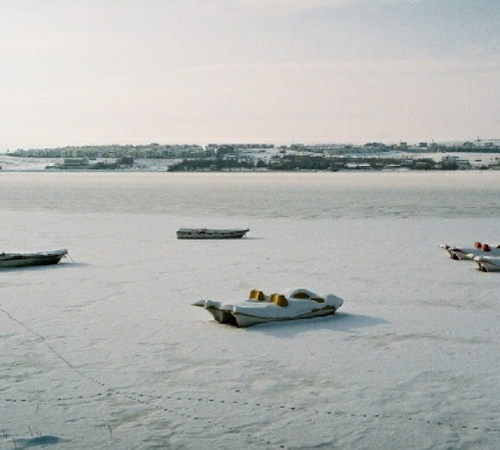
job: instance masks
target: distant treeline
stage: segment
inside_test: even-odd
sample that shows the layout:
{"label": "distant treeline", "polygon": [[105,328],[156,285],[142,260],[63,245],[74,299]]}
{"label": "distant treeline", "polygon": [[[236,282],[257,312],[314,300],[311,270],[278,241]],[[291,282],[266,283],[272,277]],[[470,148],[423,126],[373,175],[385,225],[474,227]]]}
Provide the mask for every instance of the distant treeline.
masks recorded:
{"label": "distant treeline", "polygon": [[[255,162],[245,160],[241,161],[230,159],[210,159],[203,160],[187,159],[170,166],[168,170],[173,172],[186,171],[216,171],[249,170],[290,171],[302,170],[307,171],[335,171],[375,170],[469,170],[473,168],[469,161],[456,158],[444,158],[440,161],[436,161],[431,158],[368,157],[326,157],[306,155],[281,155],[283,156],[266,161],[259,159]],[[500,169],[499,161],[495,163],[478,167],[483,170],[494,169]]]}

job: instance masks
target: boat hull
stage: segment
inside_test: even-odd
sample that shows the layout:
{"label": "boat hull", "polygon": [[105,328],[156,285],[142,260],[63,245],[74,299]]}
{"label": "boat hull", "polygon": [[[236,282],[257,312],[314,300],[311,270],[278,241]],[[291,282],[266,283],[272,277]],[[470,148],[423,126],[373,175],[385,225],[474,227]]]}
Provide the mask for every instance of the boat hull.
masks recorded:
{"label": "boat hull", "polygon": [[181,229],[176,232],[178,239],[236,239],[244,237],[249,230],[250,229]]}
{"label": "boat hull", "polygon": [[53,265],[59,263],[61,259],[67,255],[68,253],[66,249],[35,253],[4,253],[0,254],[0,268],[13,268],[34,266]]}
{"label": "boat hull", "polygon": [[475,256],[472,258],[477,264],[480,271],[487,272],[500,272],[500,257],[491,257],[479,256]]}
{"label": "boat hull", "polygon": [[211,308],[207,307],[206,309],[214,318],[217,322],[242,328],[250,327],[255,325],[273,322],[279,322],[306,319],[317,317],[322,317],[335,314],[336,310],[335,308],[326,308],[298,315],[294,315],[276,318],[268,317],[262,317],[234,311],[227,311],[215,308]]}

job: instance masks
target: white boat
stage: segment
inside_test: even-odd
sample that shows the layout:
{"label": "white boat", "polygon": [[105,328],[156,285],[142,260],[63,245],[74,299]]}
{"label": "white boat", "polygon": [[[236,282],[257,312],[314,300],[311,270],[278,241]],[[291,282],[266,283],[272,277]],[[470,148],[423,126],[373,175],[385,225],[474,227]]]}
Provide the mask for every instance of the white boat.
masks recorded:
{"label": "white boat", "polygon": [[30,266],[47,265],[56,264],[69,253],[65,248],[60,250],[31,253],[0,253],[0,268],[10,268]]}
{"label": "white boat", "polygon": [[199,228],[195,229],[191,228],[180,228],[176,233],[178,239],[235,239],[244,237],[249,230],[250,229],[215,229]]}
{"label": "white boat", "polygon": [[479,269],[484,272],[496,272],[500,271],[500,256],[481,256],[471,255],[471,259],[475,261],[478,265]]}
{"label": "white boat", "polygon": [[499,246],[492,247],[485,243],[475,242],[473,247],[462,247],[452,246],[445,244],[438,245],[449,253],[451,258],[455,260],[472,260],[476,256],[500,256],[500,250]]}
{"label": "white boat", "polygon": [[211,300],[199,300],[192,305],[205,308],[218,322],[239,327],[247,327],[263,323],[279,321],[286,321],[331,315],[335,314],[336,310],[343,304],[343,299],[332,294],[320,295],[307,289],[290,289],[281,294],[265,295],[262,291],[252,290],[248,299],[234,303],[227,303]]}

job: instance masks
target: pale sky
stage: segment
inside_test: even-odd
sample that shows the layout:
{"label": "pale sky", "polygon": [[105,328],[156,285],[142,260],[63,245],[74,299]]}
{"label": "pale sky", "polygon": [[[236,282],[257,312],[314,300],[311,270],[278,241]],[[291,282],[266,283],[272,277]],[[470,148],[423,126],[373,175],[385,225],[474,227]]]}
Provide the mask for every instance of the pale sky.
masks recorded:
{"label": "pale sky", "polygon": [[173,143],[288,143],[436,141],[500,138],[500,0],[0,0],[0,151],[73,145]]}

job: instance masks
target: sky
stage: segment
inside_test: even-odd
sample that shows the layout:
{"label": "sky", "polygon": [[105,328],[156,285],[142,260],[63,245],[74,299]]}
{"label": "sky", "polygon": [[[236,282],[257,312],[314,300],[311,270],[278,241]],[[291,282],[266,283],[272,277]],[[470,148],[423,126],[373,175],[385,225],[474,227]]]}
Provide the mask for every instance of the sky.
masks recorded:
{"label": "sky", "polygon": [[488,139],[500,139],[500,0],[0,0],[0,152],[24,148],[61,147],[71,145],[210,143],[322,143],[407,142]]}

